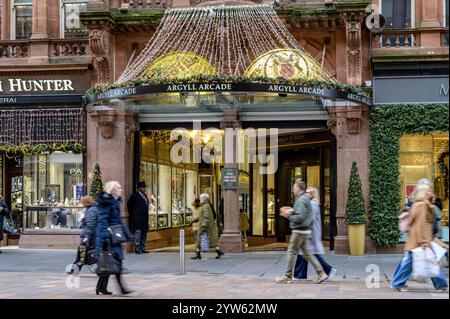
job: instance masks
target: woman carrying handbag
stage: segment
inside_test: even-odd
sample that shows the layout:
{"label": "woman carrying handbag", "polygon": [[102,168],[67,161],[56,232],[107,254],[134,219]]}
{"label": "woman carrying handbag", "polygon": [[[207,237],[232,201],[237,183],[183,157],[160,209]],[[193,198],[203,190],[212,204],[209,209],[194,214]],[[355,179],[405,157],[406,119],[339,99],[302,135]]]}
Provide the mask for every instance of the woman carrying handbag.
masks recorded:
{"label": "woman carrying handbag", "polygon": [[[6,202],[2,199],[0,197],[0,243],[3,239],[3,233],[5,233],[9,234],[14,232],[14,229],[12,224],[11,226],[12,220],[11,213],[7,206]],[[8,218],[8,216],[11,220],[11,223]],[[0,253],[2,253],[1,249]]]}
{"label": "woman carrying handbag", "polygon": [[[121,244],[127,241],[132,241],[132,236],[129,230],[122,223],[120,212],[121,198],[123,190],[120,184],[115,181],[110,181],[105,184],[102,193],[98,195],[97,200],[98,216],[96,234],[96,251],[98,263],[98,281],[96,289],[96,294],[112,295],[107,289],[110,274],[114,273],[120,288],[123,295],[131,293],[131,291],[127,290],[123,284],[121,276],[122,270],[122,266],[124,255]],[[107,258],[112,256],[118,266],[112,265],[112,261]],[[110,270],[105,270],[105,264],[110,268]]]}

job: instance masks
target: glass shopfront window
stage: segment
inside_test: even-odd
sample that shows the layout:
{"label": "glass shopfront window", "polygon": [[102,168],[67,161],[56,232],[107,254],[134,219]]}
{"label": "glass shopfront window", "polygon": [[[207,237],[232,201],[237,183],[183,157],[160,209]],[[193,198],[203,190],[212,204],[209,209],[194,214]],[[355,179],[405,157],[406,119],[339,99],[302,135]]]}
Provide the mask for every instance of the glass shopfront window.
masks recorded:
{"label": "glass shopfront window", "polygon": [[64,38],[68,38],[87,37],[88,35],[87,28],[81,23],[80,18],[80,12],[86,10],[88,1],[84,0],[61,0],[61,28],[62,32],[61,37]]}
{"label": "glass shopfront window", "polygon": [[24,222],[24,227],[27,228],[51,229],[56,228],[79,228],[80,216],[82,209],[79,205],[79,201],[84,194],[84,190],[83,159],[82,155],[71,154],[59,152],[47,155],[24,156],[23,163],[23,202],[25,211]]}
{"label": "glass shopfront window", "polygon": [[400,140],[400,176],[402,200],[402,204],[406,202],[413,192],[415,186],[420,179],[425,178],[431,181],[433,185],[434,193],[443,201],[443,207],[442,222],[443,226],[448,226],[448,189],[449,185],[448,181],[449,159],[449,137],[448,133],[434,133],[427,135],[404,135]]}
{"label": "glass shopfront window", "polygon": [[14,5],[12,9],[12,17],[13,31],[12,33],[16,40],[29,39],[32,33],[32,2],[29,0],[15,0]]}
{"label": "glass shopfront window", "polygon": [[199,196],[198,189],[198,172],[193,166],[183,165],[176,165],[170,162],[169,156],[170,152],[170,146],[162,142],[157,142],[145,136],[141,136],[141,153],[140,180],[144,180],[147,185],[148,197],[154,199],[149,208],[149,227],[151,230],[163,228],[186,226],[192,219],[193,210],[191,206],[192,202]]}

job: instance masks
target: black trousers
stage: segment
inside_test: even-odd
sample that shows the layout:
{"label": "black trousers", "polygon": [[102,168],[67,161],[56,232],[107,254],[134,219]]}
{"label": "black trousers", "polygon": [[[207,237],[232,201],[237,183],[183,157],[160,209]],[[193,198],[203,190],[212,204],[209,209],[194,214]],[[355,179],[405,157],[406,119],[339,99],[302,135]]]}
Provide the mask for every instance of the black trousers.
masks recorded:
{"label": "black trousers", "polygon": [[[99,274],[98,276],[98,280],[96,288],[97,291],[107,291],[107,287],[109,282],[109,279],[110,275]],[[120,272],[116,274],[115,273],[116,279],[121,290],[123,293],[125,290],[125,288],[122,282],[121,277],[121,272]],[[114,257],[120,264],[120,269],[122,269],[122,260],[118,258]]]}

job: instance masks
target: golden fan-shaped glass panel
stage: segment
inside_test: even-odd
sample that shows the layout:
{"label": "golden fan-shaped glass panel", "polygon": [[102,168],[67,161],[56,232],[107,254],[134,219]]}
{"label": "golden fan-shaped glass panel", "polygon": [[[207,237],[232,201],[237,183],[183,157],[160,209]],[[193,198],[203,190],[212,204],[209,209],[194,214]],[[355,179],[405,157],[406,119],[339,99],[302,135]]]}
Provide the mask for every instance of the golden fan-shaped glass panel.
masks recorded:
{"label": "golden fan-shaped glass panel", "polygon": [[261,77],[276,78],[281,77],[287,79],[301,78],[312,79],[321,79],[320,64],[307,54],[299,50],[293,49],[274,49],[258,57],[247,69],[244,76],[253,77]]}
{"label": "golden fan-shaped glass panel", "polygon": [[199,55],[191,52],[171,52],[158,58],[143,71],[140,78],[143,79],[172,78],[186,78],[198,75],[212,75],[217,73],[214,67],[210,65],[206,59]]}

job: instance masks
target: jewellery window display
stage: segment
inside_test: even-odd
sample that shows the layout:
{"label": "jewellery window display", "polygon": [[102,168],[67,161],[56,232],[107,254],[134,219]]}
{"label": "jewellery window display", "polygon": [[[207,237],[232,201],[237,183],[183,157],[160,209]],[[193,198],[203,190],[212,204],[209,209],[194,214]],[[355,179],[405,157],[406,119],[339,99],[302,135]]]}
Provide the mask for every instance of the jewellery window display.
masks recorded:
{"label": "jewellery window display", "polygon": [[25,213],[24,216],[24,228],[45,229],[72,228],[72,229],[79,228],[80,222],[81,212],[83,208],[79,206],[79,201],[84,194],[83,155],[59,152],[46,155],[28,156],[24,156],[23,169],[22,195]]}
{"label": "jewellery window display", "polygon": [[184,177],[184,170],[180,168],[172,167],[172,226],[176,227],[184,225],[185,213],[185,209],[186,209],[184,193],[185,188]]}
{"label": "jewellery window display", "polygon": [[166,144],[159,142],[155,142],[145,136],[142,136],[140,175],[140,179],[146,182],[147,186],[147,195],[150,201],[149,210],[149,229],[153,230],[158,229],[183,226],[191,222],[193,214],[192,203],[198,196],[198,189],[197,185],[198,173],[193,165],[189,166],[178,166],[170,164],[169,157],[170,148]]}
{"label": "jewellery window display", "polygon": [[275,175],[270,173],[267,177],[267,235],[270,236],[275,236],[276,229],[275,228],[275,221],[276,217],[275,212],[275,200],[276,202],[275,193]]}
{"label": "jewellery window display", "polygon": [[149,200],[149,229],[156,229],[158,221],[157,218],[157,201],[158,193],[157,180],[157,164],[151,163],[145,161],[141,161],[140,180],[146,181],[147,189],[147,196]]}

